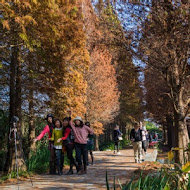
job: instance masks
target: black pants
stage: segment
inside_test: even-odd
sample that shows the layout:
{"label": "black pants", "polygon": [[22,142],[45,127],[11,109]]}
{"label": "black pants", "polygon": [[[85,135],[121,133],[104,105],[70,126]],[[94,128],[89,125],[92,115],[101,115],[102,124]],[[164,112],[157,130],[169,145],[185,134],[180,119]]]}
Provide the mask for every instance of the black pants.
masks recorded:
{"label": "black pants", "polygon": [[146,141],[142,141],[142,147],[145,153],[147,149],[147,141],[145,140]]}
{"label": "black pants", "polygon": [[69,144],[67,145],[66,146],[67,156],[70,162],[70,166],[74,165],[75,160],[73,156],[74,144]]}
{"label": "black pants", "polygon": [[115,141],[114,144],[114,152],[117,148],[117,152],[119,152],[119,143],[120,145],[119,141]]}
{"label": "black pants", "polygon": [[82,165],[82,156],[83,158],[83,164],[86,165],[87,165],[87,157],[88,155],[87,144],[83,144],[75,143],[76,153],[76,160],[78,163],[78,165]]}

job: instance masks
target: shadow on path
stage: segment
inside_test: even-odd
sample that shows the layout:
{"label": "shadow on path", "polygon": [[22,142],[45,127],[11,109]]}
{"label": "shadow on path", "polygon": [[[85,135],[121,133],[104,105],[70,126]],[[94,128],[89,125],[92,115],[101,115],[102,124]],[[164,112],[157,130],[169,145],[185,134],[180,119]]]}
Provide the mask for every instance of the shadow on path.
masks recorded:
{"label": "shadow on path", "polygon": [[[108,173],[108,178],[111,186],[113,185],[114,175],[117,183],[119,178],[121,183],[124,183],[132,177],[135,170],[137,170],[142,165],[134,163],[133,152],[131,148],[126,150],[122,150],[120,155],[115,155],[111,152],[105,151],[99,152],[95,152],[94,157],[95,155],[95,164],[88,167],[88,174],[83,176],[79,176],[75,174],[71,176],[67,176],[63,175],[62,176],[50,175],[37,175],[33,177],[33,181],[34,187],[32,187],[29,180],[24,181],[20,181],[19,190],[32,190],[36,189],[37,190],[41,189],[46,190],[72,190],[70,189],[77,190],[84,190],[89,189],[93,190],[94,189],[99,190],[106,189],[106,170]],[[1,190],[14,190],[18,189],[17,184],[6,183],[6,184],[0,186]],[[68,171],[64,171],[65,174]]]}

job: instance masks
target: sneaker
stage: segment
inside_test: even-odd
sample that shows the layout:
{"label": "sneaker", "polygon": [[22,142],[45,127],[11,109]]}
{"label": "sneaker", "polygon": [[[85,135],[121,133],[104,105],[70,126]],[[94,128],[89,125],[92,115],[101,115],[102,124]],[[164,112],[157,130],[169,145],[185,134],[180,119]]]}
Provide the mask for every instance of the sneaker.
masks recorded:
{"label": "sneaker", "polygon": [[117,152],[117,154],[122,154],[119,152]]}

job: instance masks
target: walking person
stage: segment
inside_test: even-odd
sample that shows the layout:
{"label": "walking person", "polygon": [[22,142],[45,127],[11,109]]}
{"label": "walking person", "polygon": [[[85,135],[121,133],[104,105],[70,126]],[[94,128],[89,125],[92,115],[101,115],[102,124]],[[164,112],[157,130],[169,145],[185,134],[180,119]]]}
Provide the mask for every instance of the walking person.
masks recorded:
{"label": "walking person", "polygon": [[75,147],[74,142],[74,135],[71,127],[69,123],[71,119],[70,117],[65,117],[63,120],[63,129],[64,127],[63,137],[59,138],[58,141],[59,142],[63,141],[63,143],[66,148],[67,156],[70,162],[70,167],[69,171],[64,175],[72,175],[74,173],[73,170],[73,166],[75,166],[77,170],[77,174],[78,172],[78,163],[77,165],[76,161],[73,156],[73,152]]}
{"label": "walking person", "polygon": [[[52,136],[53,129],[55,128],[53,120],[53,115],[51,114],[49,114],[46,116],[47,124],[44,128],[42,132],[34,139],[34,142],[36,142],[42,139],[45,135],[46,134],[48,134],[48,137],[51,138]],[[49,152],[50,150],[49,166],[49,174],[56,174],[56,169],[55,156],[54,141],[49,140],[48,146]]]}
{"label": "walking person", "polygon": [[[114,154],[117,154],[115,153],[120,154],[119,150],[120,140],[122,140],[122,134],[120,130],[119,131],[119,127],[117,124],[116,127],[114,129],[113,133],[114,147]],[[116,151],[117,149],[117,153]]]}
{"label": "walking person", "polygon": [[135,162],[137,163],[141,163],[142,161],[141,162],[142,158],[142,129],[141,131],[139,123],[135,123],[134,127],[131,131],[130,135],[130,139],[131,139],[134,151]]}
{"label": "walking person", "polygon": [[144,154],[146,154],[147,150],[147,143],[148,145],[147,140],[147,131],[145,126],[143,126],[142,129],[142,150],[144,150]]}
{"label": "walking person", "polygon": [[58,174],[58,175],[62,175],[63,166],[64,160],[64,153],[62,151],[62,141],[59,141],[57,140],[61,138],[63,134],[63,130],[61,121],[58,119],[56,119],[55,122],[55,128],[53,129],[52,136],[53,137],[49,138],[50,141],[54,141],[54,145],[56,158],[56,166]]}
{"label": "walking person", "polygon": [[147,150],[149,148],[149,144],[152,143],[152,136],[149,130],[147,130],[146,138],[147,142]]}
{"label": "walking person", "polygon": [[[78,162],[79,170],[78,175],[88,174],[87,173],[87,152],[88,154],[87,145],[88,136],[89,134],[93,135],[93,130],[85,125],[84,125],[83,121],[81,117],[77,116],[74,120],[74,125],[72,121],[70,121],[70,124],[73,130],[75,138],[75,140],[76,158],[77,164]],[[82,156],[83,158],[83,165],[82,162]]]}
{"label": "walking person", "polygon": [[[93,152],[94,148],[94,135],[89,134],[88,137],[87,145],[88,153],[90,153],[91,161],[92,166],[94,162]],[[84,124],[90,128],[90,122],[87,122]],[[89,165],[88,156],[87,157],[87,165]]]}
{"label": "walking person", "polygon": [[154,136],[153,136],[155,141],[158,141],[158,136],[157,132],[154,132]]}

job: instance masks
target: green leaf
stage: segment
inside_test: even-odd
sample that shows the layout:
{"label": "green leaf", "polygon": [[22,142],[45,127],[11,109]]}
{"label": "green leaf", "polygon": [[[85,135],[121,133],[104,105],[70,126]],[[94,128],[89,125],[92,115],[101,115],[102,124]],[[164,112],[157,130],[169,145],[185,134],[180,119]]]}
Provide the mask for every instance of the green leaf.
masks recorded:
{"label": "green leaf", "polygon": [[163,190],[170,190],[170,185],[168,184],[166,184]]}
{"label": "green leaf", "polygon": [[109,188],[108,175],[107,170],[106,172],[106,180],[107,190],[111,189]]}

